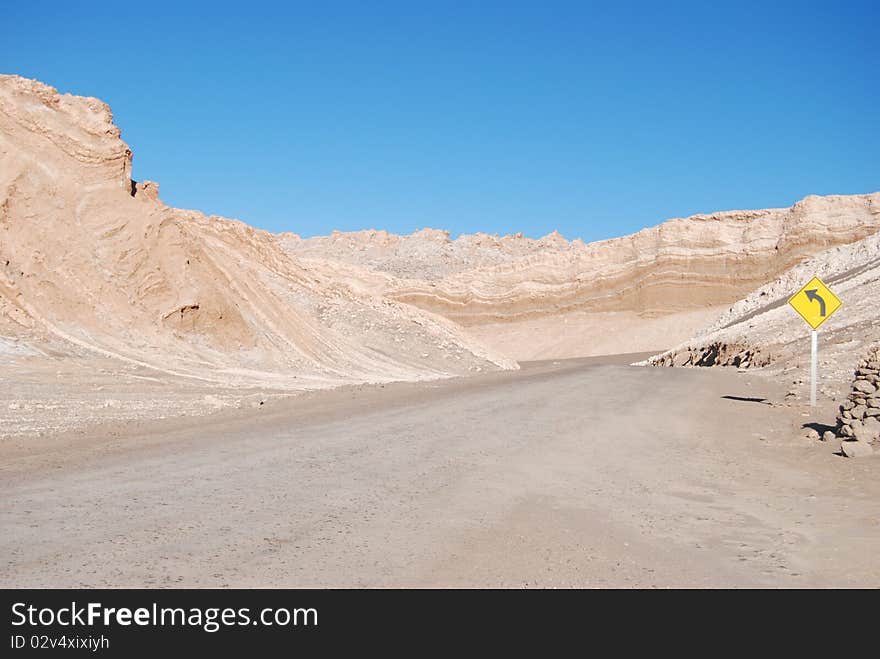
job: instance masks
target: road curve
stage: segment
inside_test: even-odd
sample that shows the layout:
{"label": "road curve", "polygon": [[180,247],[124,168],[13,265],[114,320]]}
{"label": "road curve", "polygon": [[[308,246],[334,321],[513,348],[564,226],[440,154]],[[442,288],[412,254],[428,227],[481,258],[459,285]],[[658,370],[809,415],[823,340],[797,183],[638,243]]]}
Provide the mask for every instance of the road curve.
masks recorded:
{"label": "road curve", "polygon": [[801,410],[767,404],[781,393],[766,379],[729,370],[640,368],[582,360],[531,365],[521,371],[439,382],[349,388],[297,397],[242,414],[146,429],[116,428],[72,440],[46,439],[0,446],[0,584],[4,587],[115,587],[498,586],[502,587],[687,586],[880,586],[879,459],[849,460],[832,455],[836,447],[800,438]]}

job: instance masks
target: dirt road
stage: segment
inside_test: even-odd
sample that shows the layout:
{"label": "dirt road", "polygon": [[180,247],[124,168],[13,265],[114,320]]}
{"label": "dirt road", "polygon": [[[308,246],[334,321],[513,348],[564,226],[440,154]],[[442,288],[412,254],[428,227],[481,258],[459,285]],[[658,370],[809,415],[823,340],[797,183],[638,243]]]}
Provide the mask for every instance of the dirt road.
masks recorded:
{"label": "dirt road", "polygon": [[89,436],[36,438],[0,444],[0,586],[45,586],[512,586],[880,586],[880,459],[849,460],[832,455],[837,447],[801,438],[802,409],[768,405],[785,393],[760,376],[715,369],[649,369],[582,360],[528,365],[524,370],[450,381],[349,388],[307,395],[204,419],[160,422],[148,427],[108,427]]}

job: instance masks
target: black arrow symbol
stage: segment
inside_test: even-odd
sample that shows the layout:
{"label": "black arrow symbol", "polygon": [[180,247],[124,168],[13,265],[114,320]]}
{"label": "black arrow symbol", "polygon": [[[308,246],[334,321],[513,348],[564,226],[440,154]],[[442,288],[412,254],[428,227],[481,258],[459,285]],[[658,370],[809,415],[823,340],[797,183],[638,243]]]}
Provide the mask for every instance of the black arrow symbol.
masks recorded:
{"label": "black arrow symbol", "polygon": [[820,306],[820,316],[825,317],[826,315],[826,304],[823,298],[817,293],[818,289],[812,289],[804,291],[810,301],[818,301]]}

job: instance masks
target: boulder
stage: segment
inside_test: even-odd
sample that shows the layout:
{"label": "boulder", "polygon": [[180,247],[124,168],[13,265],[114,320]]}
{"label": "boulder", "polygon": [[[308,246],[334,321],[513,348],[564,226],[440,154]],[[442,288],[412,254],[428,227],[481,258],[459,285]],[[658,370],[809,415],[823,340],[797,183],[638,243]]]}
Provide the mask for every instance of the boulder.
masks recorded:
{"label": "boulder", "polygon": [[867,394],[871,394],[877,391],[877,387],[869,381],[865,380],[856,380],[853,385],[853,390]]}
{"label": "boulder", "polygon": [[840,451],[844,456],[852,458],[869,456],[873,454],[873,448],[865,442],[861,441],[846,440],[841,442],[841,446]]}
{"label": "boulder", "polygon": [[687,351],[677,352],[673,357],[672,362],[673,366],[684,366],[690,362],[691,358],[691,354]]}
{"label": "boulder", "polygon": [[880,439],[880,421],[873,417],[871,417],[869,422],[862,423],[857,425],[853,424],[853,437],[857,440],[867,442],[871,442]]}

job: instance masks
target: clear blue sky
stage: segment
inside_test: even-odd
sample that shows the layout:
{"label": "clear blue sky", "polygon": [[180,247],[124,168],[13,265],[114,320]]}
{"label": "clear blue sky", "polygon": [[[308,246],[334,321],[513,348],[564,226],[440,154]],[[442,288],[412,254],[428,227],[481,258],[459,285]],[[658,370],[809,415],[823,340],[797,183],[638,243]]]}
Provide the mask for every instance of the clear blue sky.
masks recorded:
{"label": "clear blue sky", "polygon": [[537,237],[557,228],[568,237],[589,240],[624,234],[672,217],[724,209],[787,206],[805,195],[880,191],[880,3],[870,2],[438,2],[51,2],[31,1],[6,4],[0,29],[0,71],[40,79],[66,92],[97,96],[109,103],[134,155],[134,178],[159,180],[163,199],[169,204],[239,218],[262,228],[310,235],[369,227],[405,233],[428,225],[459,232],[523,233]]}

